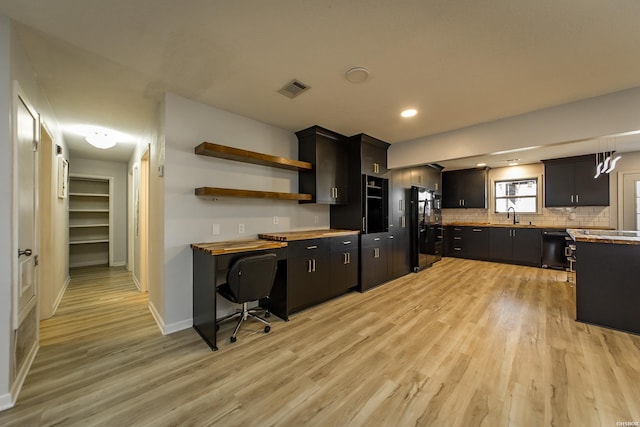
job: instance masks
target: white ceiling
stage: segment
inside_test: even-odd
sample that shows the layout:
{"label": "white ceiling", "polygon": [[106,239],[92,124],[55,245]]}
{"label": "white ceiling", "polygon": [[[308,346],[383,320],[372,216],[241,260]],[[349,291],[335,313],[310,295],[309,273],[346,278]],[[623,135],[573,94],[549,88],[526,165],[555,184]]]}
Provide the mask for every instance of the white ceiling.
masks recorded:
{"label": "white ceiling", "polygon": [[[629,88],[640,86],[640,24],[640,2],[636,0],[352,0],[348,1],[252,0],[130,0],[84,1],[0,0],[0,12],[14,18],[21,39],[61,124],[94,124],[119,130],[139,140],[149,131],[161,93],[168,91],[293,131],[317,124],[347,135],[363,132],[394,143]],[[310,85],[311,89],[294,100],[277,94],[277,90],[294,77]],[[346,81],[343,74],[354,65],[370,69],[369,81],[355,85]],[[66,133],[73,153],[95,156],[81,151],[82,139]],[[98,152],[104,158],[127,160],[128,150],[110,155],[113,149]],[[414,119],[400,119],[399,111],[410,106],[420,111]]]}

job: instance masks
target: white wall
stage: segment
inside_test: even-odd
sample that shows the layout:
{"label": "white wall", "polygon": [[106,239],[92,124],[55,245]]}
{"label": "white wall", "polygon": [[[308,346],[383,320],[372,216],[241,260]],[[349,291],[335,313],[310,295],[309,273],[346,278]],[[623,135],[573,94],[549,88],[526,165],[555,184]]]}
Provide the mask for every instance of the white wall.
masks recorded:
{"label": "white wall", "polygon": [[109,242],[110,246],[113,246],[113,266],[125,266],[127,257],[127,164],[123,162],[119,162],[105,161],[72,157],[70,160],[69,169],[69,174],[77,174],[113,177],[112,191],[113,201],[113,210],[112,214],[114,228],[113,233],[113,242]]}
{"label": "white wall", "polygon": [[640,105],[640,87],[619,92],[507,118],[401,143],[392,144],[388,152],[389,167],[394,168],[435,162],[518,148],[573,141],[631,131],[639,129]]}
{"label": "white wall", "polygon": [[[254,199],[225,198],[215,201],[194,196],[194,188],[205,186],[287,192],[298,192],[297,172],[194,155],[194,148],[203,141],[207,141],[263,153],[297,159],[297,140],[294,133],[171,94],[167,94],[165,101],[165,267],[165,321],[167,330],[189,327],[192,323],[192,268],[191,243],[256,238],[256,233],[329,227],[329,206],[308,204],[300,205],[293,201]],[[220,224],[220,235],[212,235],[212,224]],[[245,234],[237,233],[240,222],[245,225]],[[278,225],[273,224],[274,215],[279,217]]]}
{"label": "white wall", "polygon": [[[11,336],[11,260],[13,260],[11,243],[12,237],[12,207],[11,203],[2,202],[0,206],[0,409],[10,406],[12,402],[9,392],[10,382],[10,370],[12,349]],[[10,21],[7,17],[0,15],[0,149],[5,155],[0,156],[0,200],[7,201],[12,200],[11,182],[12,164],[11,155],[6,155],[12,151],[11,140],[11,128],[10,124],[12,95],[10,73],[10,51],[11,29]]]}

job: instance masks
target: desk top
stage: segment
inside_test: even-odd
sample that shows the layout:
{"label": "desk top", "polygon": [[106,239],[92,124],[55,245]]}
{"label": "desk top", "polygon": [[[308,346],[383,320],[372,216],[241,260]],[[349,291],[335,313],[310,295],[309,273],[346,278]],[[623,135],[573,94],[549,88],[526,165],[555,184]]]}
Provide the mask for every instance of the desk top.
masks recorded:
{"label": "desk top", "polygon": [[220,255],[253,251],[282,248],[287,246],[286,242],[273,241],[258,239],[252,240],[226,241],[207,243],[195,243],[190,245],[193,250],[199,250],[207,253],[211,255]]}
{"label": "desk top", "polygon": [[326,229],[322,229],[320,230],[311,230],[287,232],[269,233],[259,234],[258,237],[265,239],[284,242],[289,241],[304,240],[318,238],[325,238],[350,235],[358,235],[360,232],[356,230]]}

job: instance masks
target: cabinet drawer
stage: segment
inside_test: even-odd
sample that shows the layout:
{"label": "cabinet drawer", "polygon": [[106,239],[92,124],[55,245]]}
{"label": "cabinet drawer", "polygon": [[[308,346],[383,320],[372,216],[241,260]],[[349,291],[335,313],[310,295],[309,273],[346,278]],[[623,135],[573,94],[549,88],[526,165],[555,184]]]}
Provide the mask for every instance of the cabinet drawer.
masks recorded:
{"label": "cabinet drawer", "polygon": [[331,252],[344,251],[344,250],[355,249],[359,246],[358,241],[358,235],[351,235],[347,236],[336,237],[330,238],[330,248]]}
{"label": "cabinet drawer", "polygon": [[294,241],[288,243],[288,251],[289,257],[308,256],[315,256],[313,255],[325,252],[328,248],[328,239],[318,238],[320,239],[313,239]]}
{"label": "cabinet drawer", "polygon": [[385,232],[383,233],[376,233],[361,235],[361,247],[364,248],[380,247],[382,245],[386,245],[388,240],[389,233]]}

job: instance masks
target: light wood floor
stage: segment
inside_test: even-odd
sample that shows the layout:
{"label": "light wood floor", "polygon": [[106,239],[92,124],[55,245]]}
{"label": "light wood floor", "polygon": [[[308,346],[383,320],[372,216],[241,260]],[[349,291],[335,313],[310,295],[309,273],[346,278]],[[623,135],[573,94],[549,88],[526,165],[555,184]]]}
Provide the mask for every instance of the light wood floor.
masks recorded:
{"label": "light wood floor", "polygon": [[121,269],[91,270],[74,277],[56,315],[41,324],[41,347],[15,407],[0,414],[0,425],[23,426],[52,425],[166,426],[171,425],[276,426],[544,426],[616,426],[616,422],[640,421],[640,337],[574,322],[574,291],[563,272],[482,262],[446,258],[427,271],[408,276],[364,294],[352,293],[293,316],[290,322],[275,320],[270,334],[264,334],[258,323],[245,327],[236,344],[221,341],[219,352],[211,352],[192,329],[162,337],[147,309],[145,295],[137,293],[128,273]]}

